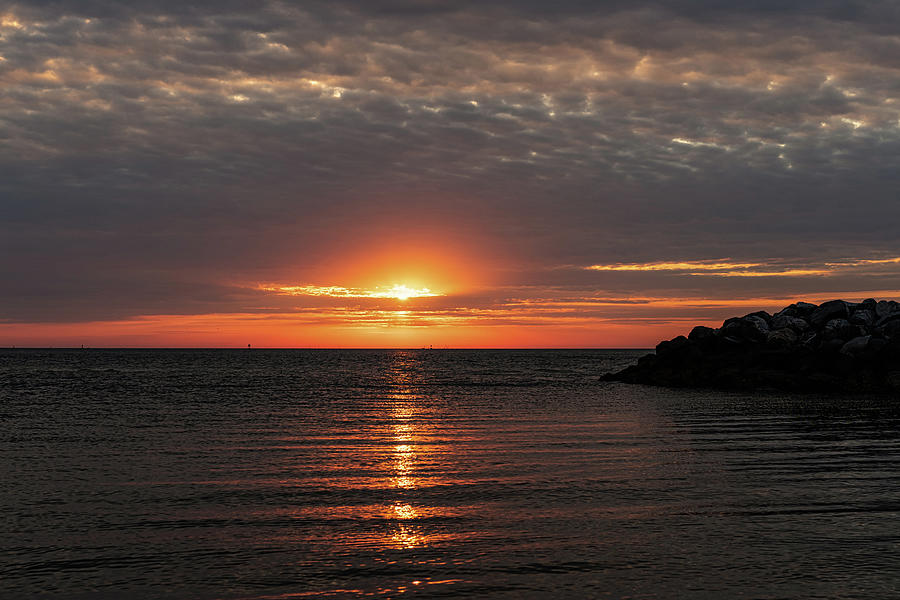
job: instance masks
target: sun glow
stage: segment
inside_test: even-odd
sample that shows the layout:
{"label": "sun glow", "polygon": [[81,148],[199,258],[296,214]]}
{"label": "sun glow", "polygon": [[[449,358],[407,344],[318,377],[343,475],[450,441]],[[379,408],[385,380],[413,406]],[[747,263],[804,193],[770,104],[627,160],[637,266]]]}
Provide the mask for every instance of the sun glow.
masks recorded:
{"label": "sun glow", "polygon": [[410,298],[439,296],[428,288],[415,289],[404,285],[400,285],[394,284],[389,290],[382,292],[377,292],[371,297],[376,297],[395,298],[401,300],[406,300]]}
{"label": "sun glow", "polygon": [[271,284],[257,286],[259,290],[274,293],[279,295],[298,296],[323,296],[337,298],[368,298],[395,299],[403,301],[413,298],[432,297],[443,296],[444,294],[433,291],[427,287],[417,288],[410,287],[404,284],[395,284],[391,286],[380,286],[373,289],[355,288],[349,288],[338,286],[317,286],[313,285],[297,286],[290,286]]}

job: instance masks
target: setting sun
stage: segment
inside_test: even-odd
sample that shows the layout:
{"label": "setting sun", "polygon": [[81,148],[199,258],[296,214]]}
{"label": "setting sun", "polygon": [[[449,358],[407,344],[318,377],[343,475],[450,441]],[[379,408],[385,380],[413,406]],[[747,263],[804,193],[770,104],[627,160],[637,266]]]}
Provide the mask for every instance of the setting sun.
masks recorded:
{"label": "setting sun", "polygon": [[379,286],[373,289],[355,288],[350,288],[338,286],[317,286],[313,285],[295,286],[269,284],[257,286],[259,290],[280,295],[299,296],[323,296],[335,298],[373,298],[406,300],[411,298],[434,297],[445,295],[433,291],[427,287],[419,288],[410,287],[404,284],[395,284],[391,286]]}
{"label": "setting sun", "polygon": [[395,298],[401,300],[406,300],[410,298],[429,297],[439,296],[440,294],[434,293],[428,288],[415,289],[404,285],[398,285],[394,284],[390,289],[383,292],[376,292],[373,297]]}

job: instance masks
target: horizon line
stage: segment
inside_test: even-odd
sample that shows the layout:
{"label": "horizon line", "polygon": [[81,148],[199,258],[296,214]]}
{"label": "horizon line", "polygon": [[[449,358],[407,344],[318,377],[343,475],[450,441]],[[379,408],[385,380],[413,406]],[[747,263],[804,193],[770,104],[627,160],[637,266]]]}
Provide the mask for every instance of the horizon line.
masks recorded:
{"label": "horizon line", "polygon": [[519,347],[507,346],[451,347],[349,347],[332,346],[314,347],[290,347],[268,346],[251,347],[229,346],[207,347],[151,346],[98,346],[94,347],[78,346],[0,346],[0,350],[239,350],[243,351],[264,350],[349,350],[353,351],[368,350],[377,351],[400,350],[408,351],[415,350],[421,351],[470,350],[605,350],[652,350],[652,347],[608,347],[588,346],[580,347],[558,346],[523,346]]}

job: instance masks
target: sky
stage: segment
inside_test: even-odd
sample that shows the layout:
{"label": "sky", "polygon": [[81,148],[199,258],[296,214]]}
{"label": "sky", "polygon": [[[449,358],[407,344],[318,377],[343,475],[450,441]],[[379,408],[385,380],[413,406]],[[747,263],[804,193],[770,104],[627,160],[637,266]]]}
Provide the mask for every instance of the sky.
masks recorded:
{"label": "sky", "polygon": [[775,310],[797,300],[900,298],[900,4],[894,1],[608,1],[331,0],[319,2],[37,0],[0,6],[0,346],[279,347],[652,347],[658,340],[760,309]]}

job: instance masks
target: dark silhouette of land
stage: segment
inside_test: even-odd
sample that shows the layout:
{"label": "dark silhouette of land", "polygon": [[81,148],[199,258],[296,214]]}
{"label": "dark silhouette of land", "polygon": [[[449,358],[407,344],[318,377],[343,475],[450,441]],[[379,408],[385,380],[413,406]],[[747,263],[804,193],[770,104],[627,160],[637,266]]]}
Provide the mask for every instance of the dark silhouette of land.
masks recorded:
{"label": "dark silhouette of land", "polygon": [[894,301],[867,299],[860,303],[832,300],[819,305],[803,302],[793,304],[772,315],[764,311],[727,319],[718,330],[702,326],[695,327],[687,337],[681,336],[659,343],[655,353],[644,356],[636,364],[619,372],[604,375],[607,380],[675,387],[703,387],[741,389],[760,389],[769,388],[793,391],[900,392],[900,304]]}

